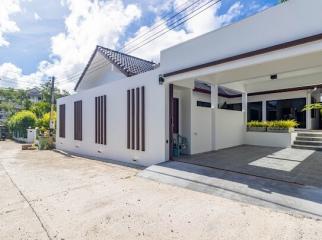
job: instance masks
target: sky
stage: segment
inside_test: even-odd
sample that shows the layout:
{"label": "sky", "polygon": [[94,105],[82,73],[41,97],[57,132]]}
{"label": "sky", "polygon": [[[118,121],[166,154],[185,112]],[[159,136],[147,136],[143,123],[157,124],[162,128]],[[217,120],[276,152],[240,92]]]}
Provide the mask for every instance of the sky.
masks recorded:
{"label": "sky", "polygon": [[[264,10],[277,4],[279,0],[223,0],[219,1],[215,0],[45,0],[1,0],[0,15],[0,87],[31,88],[47,81],[50,76],[56,76],[58,88],[71,91],[97,45],[119,50],[155,62],[159,62],[159,54],[161,50],[208,32],[241,20]],[[182,21],[187,14],[196,15],[182,25],[176,26],[177,21]],[[149,43],[145,44],[157,36],[161,36]],[[165,21],[171,17],[171,21]]]}

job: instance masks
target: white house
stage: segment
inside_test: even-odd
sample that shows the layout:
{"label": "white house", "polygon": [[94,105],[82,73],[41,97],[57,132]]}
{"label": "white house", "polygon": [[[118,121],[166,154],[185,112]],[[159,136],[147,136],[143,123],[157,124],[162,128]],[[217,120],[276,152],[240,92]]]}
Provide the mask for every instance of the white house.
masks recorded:
{"label": "white house", "polygon": [[201,153],[246,144],[288,147],[293,143],[296,133],[255,133],[246,131],[246,122],[250,120],[265,120],[296,119],[300,124],[300,129],[321,129],[321,117],[317,111],[302,112],[304,105],[313,102],[320,102],[320,89],[322,85],[322,0],[291,0],[236,23],[206,34],[162,51],[160,59],[160,65],[102,47],[97,47],[76,86],[76,94],[62,98],[57,101],[58,111],[57,148],[74,153],[147,165],[151,165],[171,159],[178,136],[183,136],[186,154]]}

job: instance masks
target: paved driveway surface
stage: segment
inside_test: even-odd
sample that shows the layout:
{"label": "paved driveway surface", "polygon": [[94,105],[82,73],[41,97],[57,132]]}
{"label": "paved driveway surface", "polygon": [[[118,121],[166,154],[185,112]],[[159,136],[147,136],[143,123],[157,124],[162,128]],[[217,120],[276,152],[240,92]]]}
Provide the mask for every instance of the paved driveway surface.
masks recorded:
{"label": "paved driveway surface", "polygon": [[78,239],[184,239],[322,239],[322,222],[311,219],[296,217],[268,209],[241,203],[210,195],[147,180],[136,176],[139,170],[114,164],[75,157],[66,156],[50,151],[38,151],[22,152],[19,145],[11,142],[0,142],[0,239]]}
{"label": "paved driveway surface", "polygon": [[245,145],[212,152],[183,157],[177,160],[189,163],[209,167],[228,170],[241,173],[282,181],[317,187],[322,187],[322,151],[304,150],[300,149],[263,147]]}

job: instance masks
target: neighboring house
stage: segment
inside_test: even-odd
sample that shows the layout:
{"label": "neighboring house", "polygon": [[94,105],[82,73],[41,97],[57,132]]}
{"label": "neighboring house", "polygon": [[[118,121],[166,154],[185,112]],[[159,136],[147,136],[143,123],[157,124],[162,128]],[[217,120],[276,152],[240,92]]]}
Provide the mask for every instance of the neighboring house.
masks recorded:
{"label": "neighboring house", "polygon": [[36,103],[42,100],[42,95],[40,89],[39,89],[35,87],[35,88],[30,89],[26,91],[27,96],[28,98],[32,103]]}
{"label": "neighboring house", "polygon": [[305,104],[320,101],[322,82],[322,0],[292,0],[231,25],[209,33],[162,51],[158,68],[154,63],[98,46],[91,58],[75,88],[77,94],[58,99],[57,148],[63,150],[80,154],[137,163],[143,165],[150,165],[172,159],[173,146],[178,134],[186,138],[185,154],[194,154],[246,144],[277,146],[290,145],[295,137],[291,134],[259,134],[246,132],[246,122],[250,120],[264,120],[297,119],[302,129],[321,129],[320,115],[315,111],[302,112]]}

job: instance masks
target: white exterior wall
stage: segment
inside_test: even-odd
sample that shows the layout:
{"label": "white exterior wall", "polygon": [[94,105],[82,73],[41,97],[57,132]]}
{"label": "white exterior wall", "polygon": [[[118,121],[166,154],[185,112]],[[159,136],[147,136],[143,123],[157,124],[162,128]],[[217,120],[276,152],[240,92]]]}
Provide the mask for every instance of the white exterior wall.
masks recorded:
{"label": "white exterior wall", "polygon": [[161,52],[161,67],[165,72],[169,72],[224,58],[255,50],[270,46],[321,33],[322,13],[321,15],[322,4],[322,0],[292,0],[282,4],[278,5],[253,16],[236,23],[211,32],[173,47],[166,49]]}
{"label": "white exterior wall", "polygon": [[[126,77],[122,72],[117,69],[112,63],[106,64],[107,61],[105,57],[99,52],[98,51],[91,65],[88,69],[87,72],[80,83],[77,89],[78,92],[82,91],[99,86],[118,80],[120,80]],[[103,67],[102,63],[104,63]]]}
{"label": "white exterior wall", "polygon": [[217,109],[212,111],[213,117],[213,122],[215,129],[214,134],[215,132],[215,139],[214,144],[215,142],[214,150],[217,150],[227,148],[244,144],[244,139],[246,128],[244,124],[244,113],[240,111],[236,111],[221,109]]}
{"label": "white exterior wall", "polygon": [[262,146],[273,147],[290,147],[293,143],[294,142],[297,135],[298,134],[294,132],[292,133],[280,133],[260,132],[246,132],[245,135],[245,144],[252,145]]}
{"label": "white exterior wall", "polygon": [[[158,84],[158,77],[159,73],[155,70],[138,75],[133,77],[111,82],[70,96],[58,99],[57,106],[61,104],[66,104],[66,138],[60,138],[58,133],[56,141],[57,148],[66,151],[79,154],[93,156],[101,158],[117,160],[146,166],[158,163],[167,160],[165,146],[165,119],[164,114],[166,110],[165,105],[165,87]],[[145,85],[145,129],[146,135],[145,139],[146,145],[146,151],[131,150],[127,149],[127,90],[133,88],[140,87]],[[107,95],[107,145],[95,144],[95,97],[100,95]],[[74,102],[78,100],[83,100],[83,141],[78,141],[74,140]],[[58,115],[57,130],[59,134],[59,117]]]}
{"label": "white exterior wall", "polygon": [[[192,92],[191,109],[191,154],[195,154],[204,152],[213,151],[212,142],[212,123],[211,108],[199,107],[197,105],[197,101],[206,101],[207,94]],[[210,94],[209,97],[210,99]]]}

